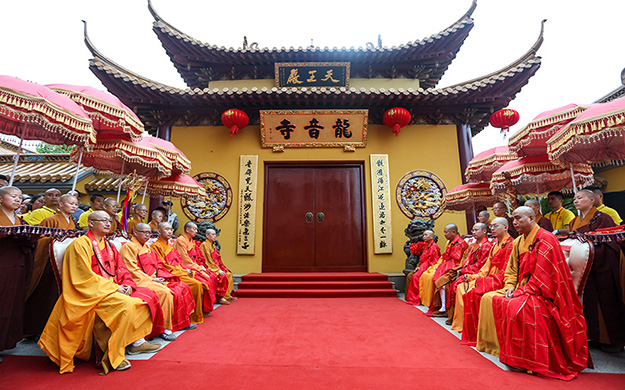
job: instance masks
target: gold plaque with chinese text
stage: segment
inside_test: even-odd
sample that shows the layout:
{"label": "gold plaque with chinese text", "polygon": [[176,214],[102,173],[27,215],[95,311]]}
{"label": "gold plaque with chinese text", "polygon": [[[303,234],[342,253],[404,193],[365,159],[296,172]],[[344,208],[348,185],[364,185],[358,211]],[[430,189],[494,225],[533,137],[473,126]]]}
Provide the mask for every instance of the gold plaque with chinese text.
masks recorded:
{"label": "gold plaque with chinese text", "polygon": [[285,147],[342,147],[346,150],[352,150],[356,147],[366,147],[366,142],[368,119],[368,110],[260,110],[260,126],[262,147],[268,148]]}
{"label": "gold plaque with chinese text", "polygon": [[275,63],[275,85],[278,87],[306,88],[319,87],[348,87],[350,75],[350,62],[304,62],[302,63]]}

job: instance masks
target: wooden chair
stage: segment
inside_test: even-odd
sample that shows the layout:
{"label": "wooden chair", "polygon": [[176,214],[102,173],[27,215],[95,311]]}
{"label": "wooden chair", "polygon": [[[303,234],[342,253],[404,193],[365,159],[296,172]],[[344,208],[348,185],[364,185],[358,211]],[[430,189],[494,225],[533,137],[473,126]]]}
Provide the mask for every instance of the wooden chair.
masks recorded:
{"label": "wooden chair", "polygon": [[568,265],[571,271],[573,281],[578,297],[582,299],[584,289],[594,258],[594,246],[592,242],[586,239],[581,235],[572,235],[560,243],[561,247],[563,251]]}
{"label": "wooden chair", "polygon": [[[582,298],[585,285],[594,259],[595,249],[593,243],[580,234],[573,232],[568,238],[560,242],[561,247],[563,251],[568,265],[570,269],[574,285],[579,299],[583,302]],[[587,365],[590,368],[594,368],[594,364],[589,353]]]}

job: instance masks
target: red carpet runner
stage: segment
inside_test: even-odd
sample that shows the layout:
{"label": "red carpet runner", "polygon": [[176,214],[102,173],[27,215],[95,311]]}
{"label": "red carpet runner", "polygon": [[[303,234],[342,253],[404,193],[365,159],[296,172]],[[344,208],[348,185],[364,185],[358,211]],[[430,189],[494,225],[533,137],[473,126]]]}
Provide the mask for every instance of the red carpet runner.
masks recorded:
{"label": "red carpet runner", "polygon": [[625,389],[625,375],[583,373],[574,381],[566,382],[502,370],[447,332],[417,309],[395,298],[325,299],[263,299],[243,298],[225,307],[220,307],[195,330],[186,332],[148,361],[132,361],[132,369],[99,377],[92,362],[78,363],[74,374],[59,375],[57,367],[42,357],[5,356],[0,366],[0,388],[38,390],[70,389],[75,390],[112,389],[217,389],[221,390],[240,389],[333,389],[367,390],[372,389],[469,389],[522,390],[595,389]]}
{"label": "red carpet runner", "polygon": [[236,293],[237,297],[274,298],[325,298],[348,297],[396,297],[397,293],[393,288],[386,275],[378,273],[354,272],[343,272],[339,273],[254,273],[243,276]]}

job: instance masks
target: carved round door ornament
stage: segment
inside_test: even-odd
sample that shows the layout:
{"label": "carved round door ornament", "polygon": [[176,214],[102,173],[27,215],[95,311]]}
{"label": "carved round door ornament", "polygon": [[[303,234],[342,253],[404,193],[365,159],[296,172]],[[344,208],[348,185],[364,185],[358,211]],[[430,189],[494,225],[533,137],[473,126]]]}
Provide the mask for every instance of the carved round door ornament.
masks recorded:
{"label": "carved round door ornament", "polygon": [[397,186],[396,191],[396,200],[400,209],[408,218],[437,219],[444,211],[446,188],[442,180],[432,172],[416,170],[408,173],[402,177]]}
{"label": "carved round door ornament", "polygon": [[192,177],[201,184],[205,189],[207,193],[207,197],[194,200],[181,199],[181,204],[185,215],[194,222],[207,221],[216,222],[224,217],[231,206],[233,198],[233,193],[230,185],[224,177],[214,172],[203,172]]}

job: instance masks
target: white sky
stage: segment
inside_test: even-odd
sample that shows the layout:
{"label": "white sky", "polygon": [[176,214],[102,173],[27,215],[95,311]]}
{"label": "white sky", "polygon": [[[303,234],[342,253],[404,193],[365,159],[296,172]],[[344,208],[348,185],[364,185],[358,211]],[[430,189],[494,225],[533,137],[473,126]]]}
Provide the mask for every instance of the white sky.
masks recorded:
{"label": "white sky", "polygon": [[[525,53],[536,40],[542,19],[547,19],[544,44],[539,51],[543,65],[508,107],[519,111],[522,120],[511,131],[516,131],[541,112],[571,103],[590,103],[621,85],[620,74],[625,65],[622,24],[625,13],[625,0],[523,0],[478,0],[478,6],[473,15],[475,25],[456,58],[439,84],[442,87],[484,75],[504,67]],[[244,35],[262,47],[308,46],[313,38],[315,46],[365,46],[366,42],[377,43],[377,35],[382,34],[383,46],[393,46],[424,38],[442,30],[457,20],[470,6],[472,0],[441,0],[331,1],[297,2],[286,0],[248,1],[153,0],[153,6],[163,19],[196,39],[219,46],[241,47]],[[96,47],[107,57],[138,74],[175,87],[186,87],[151,29],[153,20],[147,8],[147,0],[33,0],[5,1],[0,4],[0,49],[0,73],[44,84],[57,83],[88,85],[105,89],[88,68],[89,52],[83,42],[82,18],[88,22],[89,36]],[[473,139],[475,153],[507,142],[495,129],[488,127]]]}

